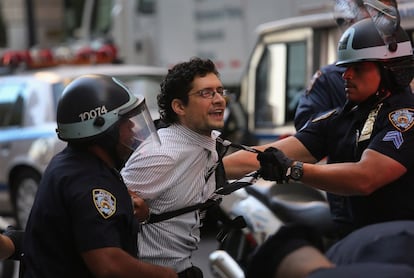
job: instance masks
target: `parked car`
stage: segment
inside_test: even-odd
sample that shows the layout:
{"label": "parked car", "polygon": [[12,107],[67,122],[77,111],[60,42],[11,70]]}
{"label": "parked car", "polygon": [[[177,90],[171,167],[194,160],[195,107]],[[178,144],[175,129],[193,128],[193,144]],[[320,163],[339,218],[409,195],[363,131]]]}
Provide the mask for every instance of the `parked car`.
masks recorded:
{"label": "parked car", "polygon": [[58,139],[55,132],[56,127],[55,116],[58,101],[66,84],[79,75],[90,73],[99,73],[114,76],[124,82],[134,93],[145,96],[147,105],[153,117],[158,118],[156,96],[159,91],[159,84],[167,72],[165,68],[129,65],[96,65],[94,66],[68,66],[21,74],[0,77],[0,198],[1,202],[0,207],[2,215],[9,214],[15,217],[18,226],[24,228],[31,209],[41,176],[51,158],[64,147],[65,143]]}

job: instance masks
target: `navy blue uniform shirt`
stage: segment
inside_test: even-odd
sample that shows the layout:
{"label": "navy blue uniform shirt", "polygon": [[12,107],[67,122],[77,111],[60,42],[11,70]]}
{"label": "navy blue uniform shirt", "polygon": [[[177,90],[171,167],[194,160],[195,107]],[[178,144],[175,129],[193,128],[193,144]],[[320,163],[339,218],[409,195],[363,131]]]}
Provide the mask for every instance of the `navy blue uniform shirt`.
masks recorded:
{"label": "navy blue uniform shirt", "polygon": [[[362,152],[366,149],[371,149],[390,157],[403,165],[407,168],[407,172],[397,180],[379,189],[368,196],[353,196],[341,197],[330,203],[331,211],[336,222],[345,224],[344,229],[345,233],[357,228],[370,224],[386,221],[402,219],[414,219],[414,203],[411,198],[414,194],[414,111],[414,95],[408,91],[394,94],[380,101],[375,95],[365,102],[357,106],[346,104],[343,109],[338,109],[330,111],[308,123],[307,127],[301,130],[295,135],[313,155],[316,159],[328,158],[328,163],[347,162],[356,162],[360,160]],[[341,203],[338,199],[342,199]]]}
{"label": "navy blue uniform shirt", "polygon": [[108,167],[104,162],[91,154],[68,147],[53,158],[43,176],[27,226],[24,244],[25,255],[24,260],[26,266],[25,277],[59,278],[66,277],[93,277],[82,260],[81,253],[100,248],[111,247],[119,247],[135,257],[137,253],[137,241],[138,223],[134,216],[131,198],[126,187],[117,171]]}
{"label": "navy blue uniform shirt", "polygon": [[329,248],[325,255],[336,265],[347,265],[357,263],[363,263],[370,262],[381,263],[404,264],[414,268],[414,221],[410,220],[400,220],[374,224],[366,226],[353,232],[346,237]]}
{"label": "navy blue uniform shirt", "polygon": [[307,277],[317,278],[332,277],[338,278],[359,277],[393,278],[402,277],[400,278],[414,277],[414,254],[412,251],[414,248],[414,221],[393,221],[369,225],[355,231],[328,249],[326,255],[330,261],[334,263],[337,267],[330,269],[321,269],[316,271]]}
{"label": "navy blue uniform shirt", "polygon": [[344,81],[342,75],[346,68],[336,66],[334,63],[320,68],[313,76],[309,86],[299,100],[298,106],[295,113],[294,123],[297,130],[303,127],[310,118],[316,114],[327,111],[334,108],[343,106],[346,100]]}
{"label": "navy blue uniform shirt", "polygon": [[333,268],[321,268],[306,276],[306,278],[351,278],[365,278],[369,277],[382,278],[409,278],[414,277],[414,268],[410,266],[403,264],[381,263],[353,263],[355,264],[337,266]]}

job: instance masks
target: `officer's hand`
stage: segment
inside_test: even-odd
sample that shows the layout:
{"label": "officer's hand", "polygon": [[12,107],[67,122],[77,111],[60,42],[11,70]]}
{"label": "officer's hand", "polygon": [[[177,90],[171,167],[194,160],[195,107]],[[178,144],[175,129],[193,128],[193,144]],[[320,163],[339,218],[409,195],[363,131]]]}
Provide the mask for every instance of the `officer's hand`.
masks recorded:
{"label": "officer's hand", "polygon": [[293,163],[294,161],[289,158],[281,151],[273,147],[269,147],[263,152],[258,154],[257,157],[260,163],[259,175],[266,180],[276,181],[278,183],[283,183],[283,181],[287,181],[286,173],[288,169]]}
{"label": "officer's hand", "polygon": [[274,276],[279,265],[286,256],[298,249],[305,246],[313,246],[323,252],[323,245],[321,236],[312,228],[304,225],[296,224],[288,224],[281,227],[276,233],[271,236],[260,246],[256,250],[251,257],[248,262],[246,273],[246,278],[267,277],[274,277]]}
{"label": "officer's hand", "polygon": [[6,230],[3,233],[4,236],[8,238],[9,239],[3,238],[0,240],[1,244],[2,250],[0,250],[0,254],[1,259],[9,258],[10,259],[16,260],[20,260],[23,253],[23,248],[24,230],[16,229],[16,228],[12,226],[8,226]]}
{"label": "officer's hand", "polygon": [[137,218],[139,222],[144,222],[149,216],[149,209],[147,205],[143,199],[139,197],[136,193],[130,190],[128,190],[132,200],[134,210],[134,214],[136,218]]}

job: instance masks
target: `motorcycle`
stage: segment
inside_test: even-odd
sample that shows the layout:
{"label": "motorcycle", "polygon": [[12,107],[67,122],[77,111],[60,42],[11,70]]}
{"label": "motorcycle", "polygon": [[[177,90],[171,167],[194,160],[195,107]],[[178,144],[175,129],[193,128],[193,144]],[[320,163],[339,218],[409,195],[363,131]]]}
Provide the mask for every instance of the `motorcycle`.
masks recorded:
{"label": "motorcycle", "polygon": [[[260,179],[257,171],[247,175],[239,180],[230,182],[228,186],[217,190],[217,193],[222,195],[222,200],[219,206],[219,219],[221,230],[216,237],[219,243],[219,248],[210,255],[210,264],[212,272],[215,277],[244,277],[242,274],[247,264],[247,260],[254,250],[285,223],[298,223],[310,226],[324,234],[329,233],[333,227],[328,203],[324,192],[299,182],[278,184]],[[242,150],[258,153],[255,149],[219,139],[221,143]]]}

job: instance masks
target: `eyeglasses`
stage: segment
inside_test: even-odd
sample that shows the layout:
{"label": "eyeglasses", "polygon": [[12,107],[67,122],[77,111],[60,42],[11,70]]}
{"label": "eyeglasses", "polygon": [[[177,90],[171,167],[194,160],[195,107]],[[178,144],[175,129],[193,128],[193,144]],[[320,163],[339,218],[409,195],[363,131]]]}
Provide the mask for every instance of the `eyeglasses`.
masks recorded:
{"label": "eyeglasses", "polygon": [[189,94],[189,96],[192,95],[198,95],[202,97],[208,99],[213,99],[216,93],[223,97],[227,96],[229,91],[221,87],[215,89],[209,88],[203,89],[199,91]]}

